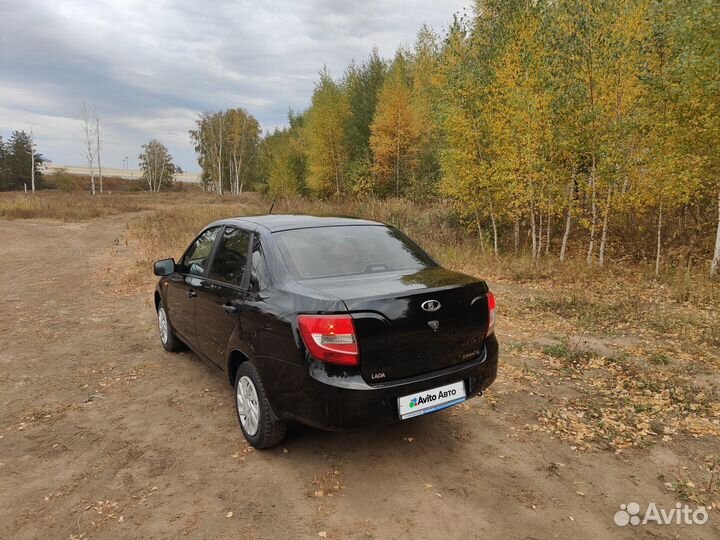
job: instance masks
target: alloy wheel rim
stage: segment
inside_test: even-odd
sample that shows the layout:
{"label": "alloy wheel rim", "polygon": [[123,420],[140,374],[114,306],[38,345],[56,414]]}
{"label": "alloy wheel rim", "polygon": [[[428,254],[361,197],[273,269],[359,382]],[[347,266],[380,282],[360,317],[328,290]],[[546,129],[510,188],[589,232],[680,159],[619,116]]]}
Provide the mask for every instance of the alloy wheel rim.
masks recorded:
{"label": "alloy wheel rim", "polygon": [[243,428],[249,436],[253,436],[257,433],[259,424],[259,403],[257,391],[254,384],[250,378],[246,376],[242,376],[237,384],[236,393],[236,404],[239,418]]}
{"label": "alloy wheel rim", "polygon": [[163,344],[167,344],[168,334],[168,323],[166,314],[164,308],[160,307],[158,311],[158,321],[160,336]]}

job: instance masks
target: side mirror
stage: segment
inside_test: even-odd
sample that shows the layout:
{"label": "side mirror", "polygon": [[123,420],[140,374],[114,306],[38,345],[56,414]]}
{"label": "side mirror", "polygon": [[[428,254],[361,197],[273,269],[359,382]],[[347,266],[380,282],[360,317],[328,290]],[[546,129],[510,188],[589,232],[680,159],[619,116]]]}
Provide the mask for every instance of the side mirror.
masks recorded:
{"label": "side mirror", "polygon": [[154,274],[157,276],[169,276],[175,272],[175,263],[174,259],[170,258],[157,261],[154,265]]}

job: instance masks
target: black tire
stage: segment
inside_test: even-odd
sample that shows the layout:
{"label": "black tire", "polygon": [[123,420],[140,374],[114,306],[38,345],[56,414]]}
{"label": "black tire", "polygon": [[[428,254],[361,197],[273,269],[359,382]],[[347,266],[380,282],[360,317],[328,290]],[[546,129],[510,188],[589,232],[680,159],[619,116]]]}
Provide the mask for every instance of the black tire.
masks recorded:
{"label": "black tire", "polygon": [[[240,365],[235,378],[235,407],[240,427],[247,441],[255,448],[264,449],[280,444],[285,439],[287,424],[278,418],[272,410],[259,374],[257,369],[251,361],[246,361]],[[258,418],[256,431],[252,433],[252,422],[244,421],[251,425],[246,429],[242,416],[238,395],[240,384],[248,384],[248,379],[256,393]]]}
{"label": "black tire", "polygon": [[[183,350],[183,344],[175,334],[169,319],[166,308],[162,302],[159,303],[157,312],[158,318],[158,327],[160,339],[164,349],[169,352],[177,352]],[[163,334],[163,317],[164,317],[166,328],[166,332]]]}

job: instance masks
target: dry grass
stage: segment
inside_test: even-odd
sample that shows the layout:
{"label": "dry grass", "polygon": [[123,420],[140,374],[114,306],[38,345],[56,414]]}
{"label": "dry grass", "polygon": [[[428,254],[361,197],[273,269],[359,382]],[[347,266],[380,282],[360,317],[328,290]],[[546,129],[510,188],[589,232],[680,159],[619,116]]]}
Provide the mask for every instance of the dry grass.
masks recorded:
{"label": "dry grass", "polygon": [[183,192],[157,193],[139,192],[106,193],[93,196],[88,193],[75,191],[71,192],[44,190],[35,194],[16,192],[0,192],[0,219],[37,219],[70,222],[81,222],[117,214],[137,212],[145,210],[158,210],[167,206],[177,207],[185,205],[223,204],[223,199],[200,192],[187,193]]}
{"label": "dry grass", "polygon": [[73,193],[73,194],[49,192],[40,192],[34,195],[21,193],[0,193],[0,218],[11,219],[47,219],[63,221],[85,221],[96,218],[120,213],[135,212],[145,208],[137,197],[100,196],[94,197],[88,194]]}

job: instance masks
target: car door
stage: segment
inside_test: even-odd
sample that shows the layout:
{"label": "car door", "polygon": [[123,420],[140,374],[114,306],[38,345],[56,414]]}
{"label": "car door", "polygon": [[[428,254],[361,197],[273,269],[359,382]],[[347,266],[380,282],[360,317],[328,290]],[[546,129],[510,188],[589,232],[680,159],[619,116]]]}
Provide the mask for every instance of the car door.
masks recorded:
{"label": "car door", "polygon": [[170,321],[174,330],[188,345],[196,346],[195,319],[195,310],[197,291],[205,274],[220,227],[213,227],[200,234],[186,251],[181,260],[176,272],[169,277],[166,302]]}
{"label": "car door", "polygon": [[208,271],[198,286],[195,313],[195,322],[198,347],[201,352],[220,367],[224,367],[225,351],[230,337],[240,319],[239,314],[245,298],[247,286],[246,272],[247,262],[250,255],[250,232],[234,226],[225,226],[219,237],[217,246]]}
{"label": "car door", "polygon": [[272,282],[259,235],[255,235],[253,241],[253,248],[248,269],[248,291],[242,309],[241,323],[243,327],[243,334],[256,357],[285,358],[288,344],[278,336],[286,335],[286,329],[280,319],[281,311],[287,308],[278,306],[272,302],[272,297],[270,293]]}

